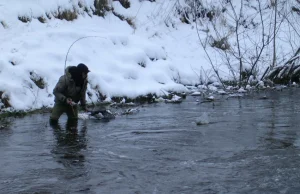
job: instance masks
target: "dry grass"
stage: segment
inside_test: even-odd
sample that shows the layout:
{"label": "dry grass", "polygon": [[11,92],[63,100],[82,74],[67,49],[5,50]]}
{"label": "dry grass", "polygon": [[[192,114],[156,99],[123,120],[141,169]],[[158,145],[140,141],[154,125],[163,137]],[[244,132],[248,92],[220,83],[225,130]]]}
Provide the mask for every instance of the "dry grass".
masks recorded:
{"label": "dry grass", "polygon": [[211,44],[212,47],[215,47],[222,50],[228,50],[230,49],[230,45],[229,45],[227,37],[223,37],[225,38],[221,38],[220,40],[213,40],[213,42]]}
{"label": "dry grass", "polygon": [[44,16],[41,16],[37,18],[41,23],[46,23],[47,21],[46,17],[45,19]]}
{"label": "dry grass", "polygon": [[[94,0],[94,8],[89,7],[84,4],[84,3],[80,2],[71,9],[67,10],[62,10],[59,6],[57,10],[57,11],[51,12],[47,12],[44,16],[40,16],[34,19],[38,19],[41,23],[47,23],[47,21],[52,19],[54,18],[62,20],[72,21],[77,19],[80,14],[87,13],[91,18],[93,14],[94,15],[102,17],[104,17],[106,12],[108,11],[112,11],[112,9],[108,4],[108,0]],[[135,29],[135,25],[131,18],[126,18],[118,14],[114,13],[114,14],[122,20],[125,20],[130,25]],[[18,19],[24,23],[30,22],[32,21],[32,17],[24,16],[19,16]],[[119,0],[123,7],[128,8],[130,7],[130,1],[128,0]],[[4,28],[8,28],[4,21],[0,21],[0,22]]]}
{"label": "dry grass", "polygon": [[50,13],[46,13],[46,15],[49,20],[53,18],[52,17]]}
{"label": "dry grass", "polygon": [[0,21],[0,22],[3,27],[3,28],[7,29],[8,27],[8,26],[5,21]]}
{"label": "dry grass", "polygon": [[131,5],[129,0],[119,0],[120,4],[125,8],[127,9],[130,8],[130,4]]}
{"label": "dry grass", "polygon": [[134,29],[136,29],[136,26],[132,18],[127,18],[125,19],[128,24]]}
{"label": "dry grass", "polygon": [[35,83],[38,88],[43,89],[45,88],[46,84],[43,78],[41,77],[35,73],[34,72],[30,72],[30,79]]}
{"label": "dry grass", "polygon": [[94,3],[95,10],[93,12],[94,15],[99,15],[97,16],[103,17],[105,16],[105,12],[110,10],[110,6],[109,8],[107,0],[95,0]]}
{"label": "dry grass", "polygon": [[[81,14],[84,12],[88,14],[90,16],[92,16],[92,14],[99,16],[104,17],[105,13],[105,12],[110,10],[107,0],[94,0],[94,3],[95,9],[86,6],[81,2],[78,3],[78,6],[74,6],[72,9],[66,10],[62,10],[59,6],[56,12],[49,12],[45,13],[45,16],[40,16],[34,19],[38,19],[41,23],[46,23],[48,19],[49,20],[53,19],[54,18],[62,20],[72,21],[77,19],[79,14]],[[32,18],[33,17],[23,16],[19,16],[18,18],[20,21],[24,23],[31,22]],[[2,26],[7,29],[7,25],[3,22],[5,21],[1,21]]]}
{"label": "dry grass", "polygon": [[60,10],[60,9],[59,7],[58,12],[56,12],[52,15],[56,18],[62,20],[72,21],[78,18],[78,14],[75,8],[72,9],[74,10]]}
{"label": "dry grass", "polygon": [[117,13],[113,10],[112,9],[112,13],[121,20],[124,21],[125,20],[132,28],[136,29],[135,23],[134,23],[132,18],[127,18],[122,15]]}
{"label": "dry grass", "polygon": [[2,91],[0,91],[0,101],[4,104],[4,108],[12,107],[9,101],[9,98],[7,97],[2,97],[2,96],[4,92]]}
{"label": "dry grass", "polygon": [[31,22],[31,18],[27,16],[18,16],[18,19],[24,23]]}

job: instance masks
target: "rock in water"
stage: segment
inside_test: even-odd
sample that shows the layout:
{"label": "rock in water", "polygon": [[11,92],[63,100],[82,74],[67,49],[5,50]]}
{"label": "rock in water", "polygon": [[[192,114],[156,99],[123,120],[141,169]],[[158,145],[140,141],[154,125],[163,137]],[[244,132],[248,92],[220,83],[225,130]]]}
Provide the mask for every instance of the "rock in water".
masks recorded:
{"label": "rock in water", "polygon": [[193,96],[201,96],[201,93],[199,92],[194,92],[190,95]]}
{"label": "rock in water", "polygon": [[205,112],[203,113],[202,114],[197,120],[196,123],[198,125],[205,125],[211,123],[209,121],[209,117],[207,113]]}
{"label": "rock in water", "polygon": [[214,96],[209,96],[205,99],[209,101],[214,101],[215,100]]}
{"label": "rock in water", "polygon": [[134,114],[140,111],[138,110],[140,109],[134,108],[130,109],[132,108],[126,110],[121,114],[124,115]]}
{"label": "rock in water", "polygon": [[93,115],[93,117],[97,118],[98,119],[103,119],[104,118],[103,114],[99,112],[99,113]]}
{"label": "rock in water", "polygon": [[78,118],[84,120],[85,120],[89,119],[89,115],[90,117],[89,113],[78,113]]}
{"label": "rock in water", "polygon": [[182,102],[182,98],[176,95],[172,96],[172,99],[170,100],[166,99],[165,102],[168,103],[181,103]]}
{"label": "rock in water", "polygon": [[98,111],[92,111],[87,113],[83,112],[85,113],[80,113],[78,114],[78,118],[83,120],[92,119],[106,120],[110,120],[115,118],[115,115],[109,110],[100,110]]}

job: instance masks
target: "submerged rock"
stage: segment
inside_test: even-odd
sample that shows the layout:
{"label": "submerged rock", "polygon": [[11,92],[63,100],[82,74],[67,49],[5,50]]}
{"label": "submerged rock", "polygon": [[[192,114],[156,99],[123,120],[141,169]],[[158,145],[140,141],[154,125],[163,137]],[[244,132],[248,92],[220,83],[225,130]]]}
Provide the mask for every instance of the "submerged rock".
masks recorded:
{"label": "submerged rock", "polygon": [[202,114],[197,120],[196,123],[198,125],[205,125],[210,123],[208,114],[205,112],[203,113]]}
{"label": "submerged rock", "polygon": [[226,95],[228,93],[226,91],[222,90],[218,90],[218,92],[217,93],[221,95]]}
{"label": "submerged rock", "polygon": [[201,92],[194,92],[190,95],[193,96],[201,96]]}
{"label": "submerged rock", "polygon": [[241,88],[237,91],[240,93],[246,93],[247,91],[243,88]]}
{"label": "submerged rock", "polygon": [[1,125],[0,123],[0,130],[4,129],[8,127],[7,125]]}
{"label": "submerged rock", "polygon": [[81,113],[78,114],[78,118],[83,120],[92,119],[106,120],[110,120],[115,118],[115,115],[109,110],[96,110],[98,111],[94,111]]}
{"label": "submerged rock", "polygon": [[206,100],[210,101],[214,101],[215,100],[214,96],[209,96],[205,98],[207,99]]}
{"label": "submerged rock", "polygon": [[265,94],[264,96],[259,97],[259,99],[266,100],[264,99],[268,99],[268,98]]}
{"label": "submerged rock", "polygon": [[232,97],[239,98],[244,96],[244,94],[240,93],[233,93],[235,94],[231,94],[227,97],[229,98]]}
{"label": "submerged rock", "polygon": [[173,95],[171,99],[170,100],[168,99],[165,100],[166,103],[181,103],[182,102],[182,98],[176,95]]}
{"label": "submerged rock", "polygon": [[164,98],[160,97],[156,99],[155,98],[155,102],[164,102],[166,100]]}
{"label": "submerged rock", "polygon": [[134,108],[130,109],[132,108],[126,110],[121,114],[123,115],[127,115],[134,114],[140,111],[138,110],[140,109]]}

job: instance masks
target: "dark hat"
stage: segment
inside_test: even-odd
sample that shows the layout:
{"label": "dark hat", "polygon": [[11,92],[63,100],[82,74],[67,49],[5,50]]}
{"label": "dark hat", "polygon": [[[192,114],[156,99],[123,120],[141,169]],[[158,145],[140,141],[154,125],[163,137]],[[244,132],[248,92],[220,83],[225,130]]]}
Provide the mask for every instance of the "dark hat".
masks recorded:
{"label": "dark hat", "polygon": [[79,72],[83,72],[86,73],[90,72],[88,68],[85,64],[81,63],[77,65],[77,70],[78,68]]}

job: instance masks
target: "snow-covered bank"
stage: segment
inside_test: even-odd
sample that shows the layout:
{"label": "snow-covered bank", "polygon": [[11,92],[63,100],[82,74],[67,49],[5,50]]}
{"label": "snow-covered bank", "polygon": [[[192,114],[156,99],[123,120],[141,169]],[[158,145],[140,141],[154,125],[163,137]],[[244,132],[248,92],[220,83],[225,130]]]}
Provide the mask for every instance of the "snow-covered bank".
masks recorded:
{"label": "snow-covered bank", "polygon": [[[168,91],[182,92],[187,91],[185,85],[192,85],[210,81],[218,81],[205,52],[199,43],[199,38],[194,25],[186,24],[181,21],[174,6],[178,1],[170,0],[156,0],[156,2],[131,0],[129,9],[124,8],[119,1],[109,1],[108,6],[110,10],[105,13],[105,17],[94,16],[96,9],[94,0],[26,0],[2,0],[0,4],[0,90],[0,105],[3,109],[9,105],[16,110],[24,110],[54,106],[52,91],[58,79],[64,72],[65,66],[74,65],[85,63],[90,69],[88,90],[89,96],[88,101],[98,102],[100,93],[108,98],[125,96],[132,98],[149,94],[163,95]],[[217,57],[212,60],[218,65],[217,70],[222,79],[232,79],[230,69]],[[77,16],[70,21],[56,19],[68,14]],[[71,48],[65,64],[66,55],[69,48],[75,40],[79,40]],[[208,51],[215,57],[217,53],[208,47]]]}
{"label": "snow-covered bank", "polygon": [[[88,92],[93,95],[87,100],[98,101],[98,91],[109,98],[115,96],[126,96],[131,98],[152,93],[160,95],[165,91],[187,91],[183,85],[176,83],[179,75],[187,82],[195,80],[196,76],[191,69],[190,64],[181,64],[190,68],[190,74],[179,70],[180,61],[174,62],[172,57],[173,53],[168,53],[165,47],[171,40],[162,45],[150,39],[154,35],[150,32],[145,34],[136,32],[127,22],[122,21],[109,11],[104,18],[95,16],[91,17],[84,12],[71,22],[54,18],[48,19],[46,23],[42,23],[36,18],[54,10],[59,6],[68,9],[70,5],[69,1],[44,1],[13,1],[6,1],[1,3],[0,9],[0,19],[5,26],[0,26],[1,39],[0,76],[0,89],[3,101],[8,100],[10,105],[17,110],[53,106],[53,98],[52,91],[58,79],[64,72],[66,54],[71,44],[80,37],[92,36],[80,40],[74,44],[69,53],[66,66],[84,63],[90,67]],[[33,13],[34,18],[28,23],[21,22],[17,17]],[[40,88],[34,83],[38,80],[44,82],[44,87]],[[152,9],[154,5],[146,1],[148,9]],[[93,1],[85,1],[89,6],[93,7]],[[173,43],[177,48],[185,45],[178,45]],[[116,6],[121,6],[118,1]],[[74,6],[77,1],[73,1]],[[14,7],[16,3],[20,4]]]}

